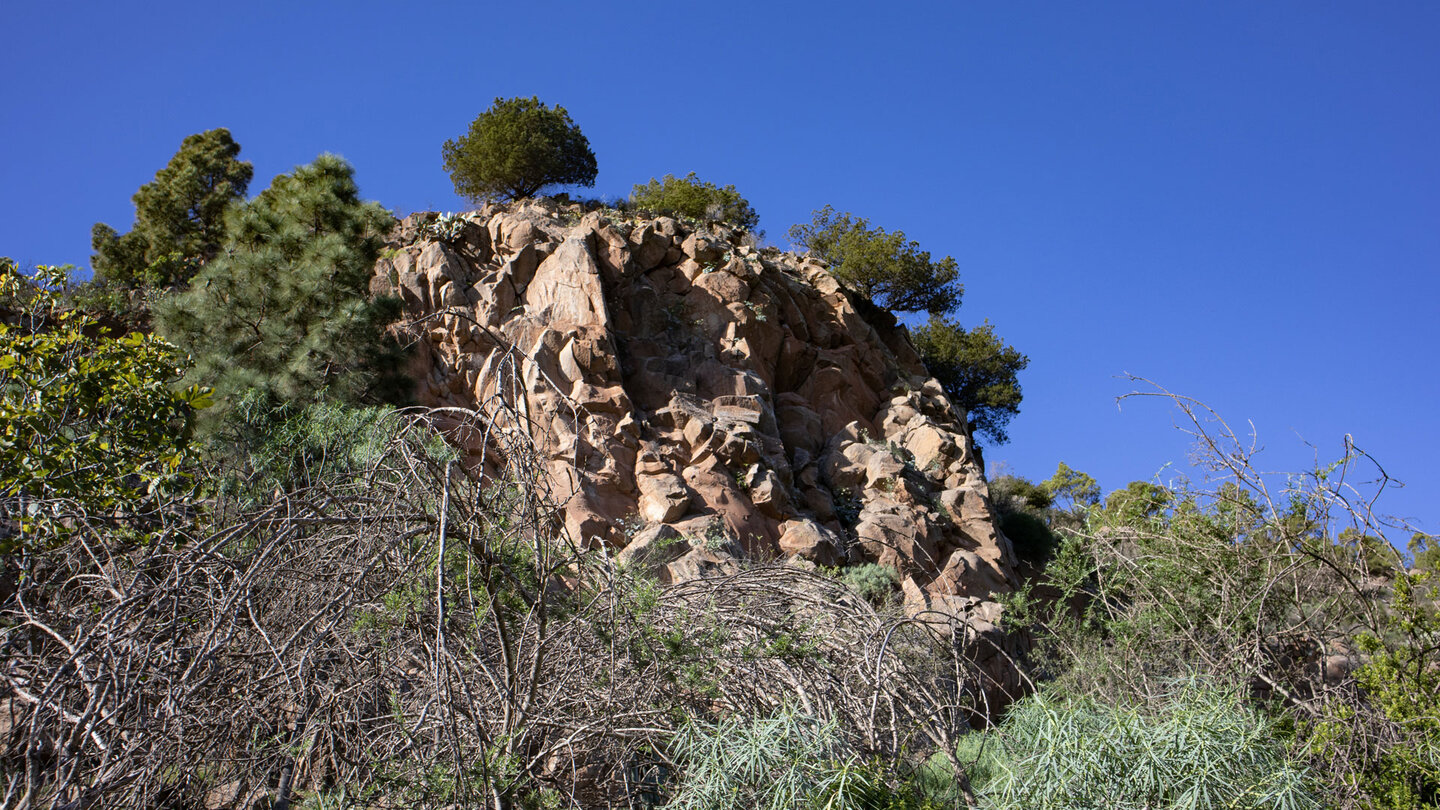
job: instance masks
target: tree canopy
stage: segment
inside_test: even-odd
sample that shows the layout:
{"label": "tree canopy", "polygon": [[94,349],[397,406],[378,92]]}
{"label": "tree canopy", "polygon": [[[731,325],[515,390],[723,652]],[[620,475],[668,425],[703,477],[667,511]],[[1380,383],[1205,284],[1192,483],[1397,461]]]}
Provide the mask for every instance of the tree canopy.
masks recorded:
{"label": "tree canopy", "polygon": [[987,322],[969,331],[957,322],[933,315],[929,322],[912,333],[913,342],[927,368],[956,403],[967,410],[971,431],[985,434],[998,444],[1007,443],[1006,425],[1019,410],[1023,394],[1016,375],[1028,366],[1029,358],[1005,343],[995,334],[993,326]]}
{"label": "tree canopy", "polygon": [[227,129],[220,128],[188,136],[166,166],[156,173],[154,181],[141,187],[133,197],[136,213],[134,228],[123,236],[102,222],[92,228],[93,269],[98,278],[121,284],[167,286],[188,281],[202,264],[215,256],[225,236],[224,212],[237,201],[243,199],[253,175],[252,164],[237,160],[240,148]]}
{"label": "tree canopy", "polygon": [[248,203],[231,210],[223,254],[202,268],[188,291],[170,296],[157,306],[156,319],[160,331],[195,357],[194,378],[214,387],[218,396],[232,404],[242,394],[286,401],[309,399],[321,394],[343,401],[368,401],[400,384],[399,354],[382,330],[400,312],[396,299],[369,299],[367,283],[393,217],[376,203],[361,202],[351,167],[338,157],[327,155],[274,180],[270,188]]}
{"label": "tree canopy", "polygon": [[678,214],[702,220],[724,221],[752,231],[758,225],[759,217],[747,200],[740,195],[733,185],[720,186],[699,180],[693,171],[681,179],[668,174],[658,181],[653,178],[646,184],[635,184],[629,198],[633,205],[662,213]]}
{"label": "tree canopy", "polygon": [[899,312],[927,312],[933,315],[949,314],[959,306],[963,292],[955,260],[948,256],[935,262],[900,230],[888,232],[848,213],[838,213],[829,205],[814,212],[812,223],[792,226],[789,237],[812,255],[830,264],[835,277],[847,286],[885,308]]}
{"label": "tree canopy", "polygon": [[444,166],[451,176],[458,194],[476,201],[492,198],[520,199],[534,196],[547,186],[558,185],[593,186],[598,171],[595,157],[586,138],[563,107],[550,108],[535,97],[505,99],[497,98],[489,109],[475,118],[466,134],[457,139],[446,141],[442,149]]}

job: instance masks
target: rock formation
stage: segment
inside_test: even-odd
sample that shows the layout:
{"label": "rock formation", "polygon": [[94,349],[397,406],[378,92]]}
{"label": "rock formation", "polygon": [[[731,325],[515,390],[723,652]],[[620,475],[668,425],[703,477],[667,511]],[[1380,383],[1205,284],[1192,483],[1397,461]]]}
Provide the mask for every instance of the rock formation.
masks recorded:
{"label": "rock formation", "polygon": [[[454,218],[419,213],[404,220],[376,271],[374,291],[400,295],[421,348],[413,362],[420,404],[485,410],[497,430],[527,430],[539,447],[571,537],[673,581],[733,569],[740,558],[793,558],[825,567],[873,562],[896,569],[910,613],[960,618],[973,633],[991,633],[1000,608],[991,597],[1017,584],[1013,551],[999,531],[963,414],[926,373],[903,328],[867,302],[853,300],[820,262],[755,245],[749,235],[720,226],[542,201],[485,207]],[[470,464],[484,466],[487,445],[478,431],[460,442]],[[512,407],[503,414],[487,404],[502,400]]]}

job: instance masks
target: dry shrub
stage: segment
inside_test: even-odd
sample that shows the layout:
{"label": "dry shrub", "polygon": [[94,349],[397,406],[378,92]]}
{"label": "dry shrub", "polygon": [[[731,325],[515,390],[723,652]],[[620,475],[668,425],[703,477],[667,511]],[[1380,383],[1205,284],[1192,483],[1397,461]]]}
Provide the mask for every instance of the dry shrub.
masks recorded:
{"label": "dry shrub", "polygon": [[[302,799],[317,806],[621,806],[655,800],[673,769],[667,743],[686,719],[765,714],[790,703],[840,729],[857,751],[893,757],[953,744],[984,709],[985,687],[963,628],[880,612],[833,579],[786,565],[748,565],[733,576],[662,586],[568,541],[521,413],[498,398],[477,412],[416,411],[376,421],[358,461],[258,497],[233,495],[174,505],[143,532],[122,532],[102,516],[80,517],[64,545],[7,557],[0,613],[0,750],[6,807],[248,807],[266,796],[277,808]],[[434,442],[436,424],[486,450],[463,464]]]}

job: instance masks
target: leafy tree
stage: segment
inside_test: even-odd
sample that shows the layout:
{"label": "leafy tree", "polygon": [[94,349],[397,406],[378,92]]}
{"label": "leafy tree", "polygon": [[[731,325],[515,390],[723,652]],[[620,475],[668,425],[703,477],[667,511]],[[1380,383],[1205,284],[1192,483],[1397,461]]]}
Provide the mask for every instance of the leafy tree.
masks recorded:
{"label": "leafy tree", "polygon": [[987,322],[972,330],[966,330],[958,323],[939,316],[933,316],[928,323],[912,332],[912,340],[928,370],[941,384],[956,404],[967,410],[971,432],[985,434],[999,445],[1009,440],[1004,426],[1018,413],[1023,394],[1016,375],[1028,365],[1029,359],[996,336],[992,325]]}
{"label": "leafy tree", "polygon": [[170,295],[155,308],[159,330],[195,357],[194,378],[211,385],[232,409],[243,397],[263,410],[278,403],[322,396],[344,402],[361,402],[395,394],[400,381],[398,348],[382,331],[399,313],[398,301],[388,298],[371,300],[367,293],[370,276],[393,217],[377,204],[360,201],[351,167],[338,157],[327,155],[276,179],[268,190],[230,212],[224,254],[204,267],[187,291]]}
{"label": "leafy tree", "polygon": [[733,185],[721,187],[699,180],[693,171],[681,179],[668,174],[661,180],[651,179],[648,184],[635,184],[629,199],[635,206],[663,213],[679,214],[697,219],[729,222],[751,231],[758,225],[759,217],[747,201],[738,193]]}
{"label": "leafy tree", "polygon": [[788,236],[812,255],[830,264],[837,279],[881,306],[896,312],[926,311],[934,315],[949,313],[959,306],[963,291],[954,259],[948,256],[938,261],[932,261],[928,252],[920,250],[917,242],[907,240],[903,232],[870,227],[867,220],[836,211],[829,205],[813,213],[812,223],[792,226]]}
{"label": "leafy tree", "polygon": [[9,317],[0,322],[0,525],[12,520],[19,522],[18,541],[0,529],[0,552],[40,547],[65,535],[67,520],[80,513],[132,522],[156,511],[164,496],[186,481],[182,467],[188,456],[190,427],[194,412],[209,405],[209,392],[199,387],[177,388],[185,369],[183,354],[157,336],[134,333],[115,339],[80,310],[66,309],[58,289],[66,279],[65,268],[40,267],[34,279],[22,275],[10,259],[0,259],[0,296]]}
{"label": "leafy tree", "polygon": [[1098,505],[1100,497],[1100,486],[1091,475],[1072,469],[1063,460],[1058,465],[1055,473],[1040,485],[1055,498],[1068,500],[1073,508]]}
{"label": "leafy tree", "polygon": [[1421,532],[1414,532],[1408,544],[1408,549],[1412,554],[1414,567],[1420,570],[1440,574],[1440,544],[1435,543],[1437,537]]}
{"label": "leafy tree", "polygon": [[505,99],[497,98],[491,107],[473,121],[466,135],[445,142],[442,149],[445,169],[450,173],[458,194],[477,201],[495,197],[517,199],[532,197],[548,185],[569,185],[593,186],[598,169],[588,141],[563,107],[550,108],[535,97]]}
{"label": "leafy tree", "polygon": [[1125,489],[1113,491],[1106,499],[1103,509],[1104,521],[1114,525],[1132,526],[1140,526],[1163,517],[1165,511],[1174,501],[1174,493],[1162,486],[1148,482],[1136,480],[1129,483]]}
{"label": "leafy tree", "polygon": [[133,199],[137,211],[134,228],[122,236],[107,224],[97,223],[92,230],[93,268],[98,277],[112,282],[166,286],[188,281],[202,264],[215,256],[225,236],[224,211],[244,196],[254,172],[251,164],[237,160],[240,148],[227,129],[220,128],[186,137],[166,167],[157,172],[154,181],[141,187]]}
{"label": "leafy tree", "polygon": [[1383,714],[1406,731],[1400,741],[1374,759],[1366,776],[1368,790],[1376,799],[1375,806],[1385,808],[1440,807],[1440,588],[1433,573],[1424,571],[1417,574],[1399,573],[1395,581],[1392,599],[1383,630],[1399,643],[1386,644],[1378,634],[1362,634],[1358,646],[1369,658],[1356,673],[1356,681]]}

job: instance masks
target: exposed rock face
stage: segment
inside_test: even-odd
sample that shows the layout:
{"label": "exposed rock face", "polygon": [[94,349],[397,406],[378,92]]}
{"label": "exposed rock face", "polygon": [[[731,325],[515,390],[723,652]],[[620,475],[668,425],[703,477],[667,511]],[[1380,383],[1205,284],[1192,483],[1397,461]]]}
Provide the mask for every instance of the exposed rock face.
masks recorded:
{"label": "exposed rock face", "polygon": [[[903,330],[872,311],[868,320],[820,262],[748,245],[746,236],[718,226],[690,226],[668,217],[638,220],[541,201],[474,211],[437,240],[434,214],[408,217],[376,271],[375,290],[401,295],[423,344],[415,371],[422,404],[488,410],[499,429],[527,429],[541,449],[572,537],[681,579],[733,567],[735,555],[800,558],[824,566],[878,561],[899,571],[908,609],[965,618],[974,632],[988,633],[1000,610],[991,597],[1017,584],[1015,555],[997,527],[963,416],[924,369]],[[484,466],[485,443],[478,435],[465,449],[472,464]],[[489,405],[499,395],[514,404],[518,415],[508,416]]]}

